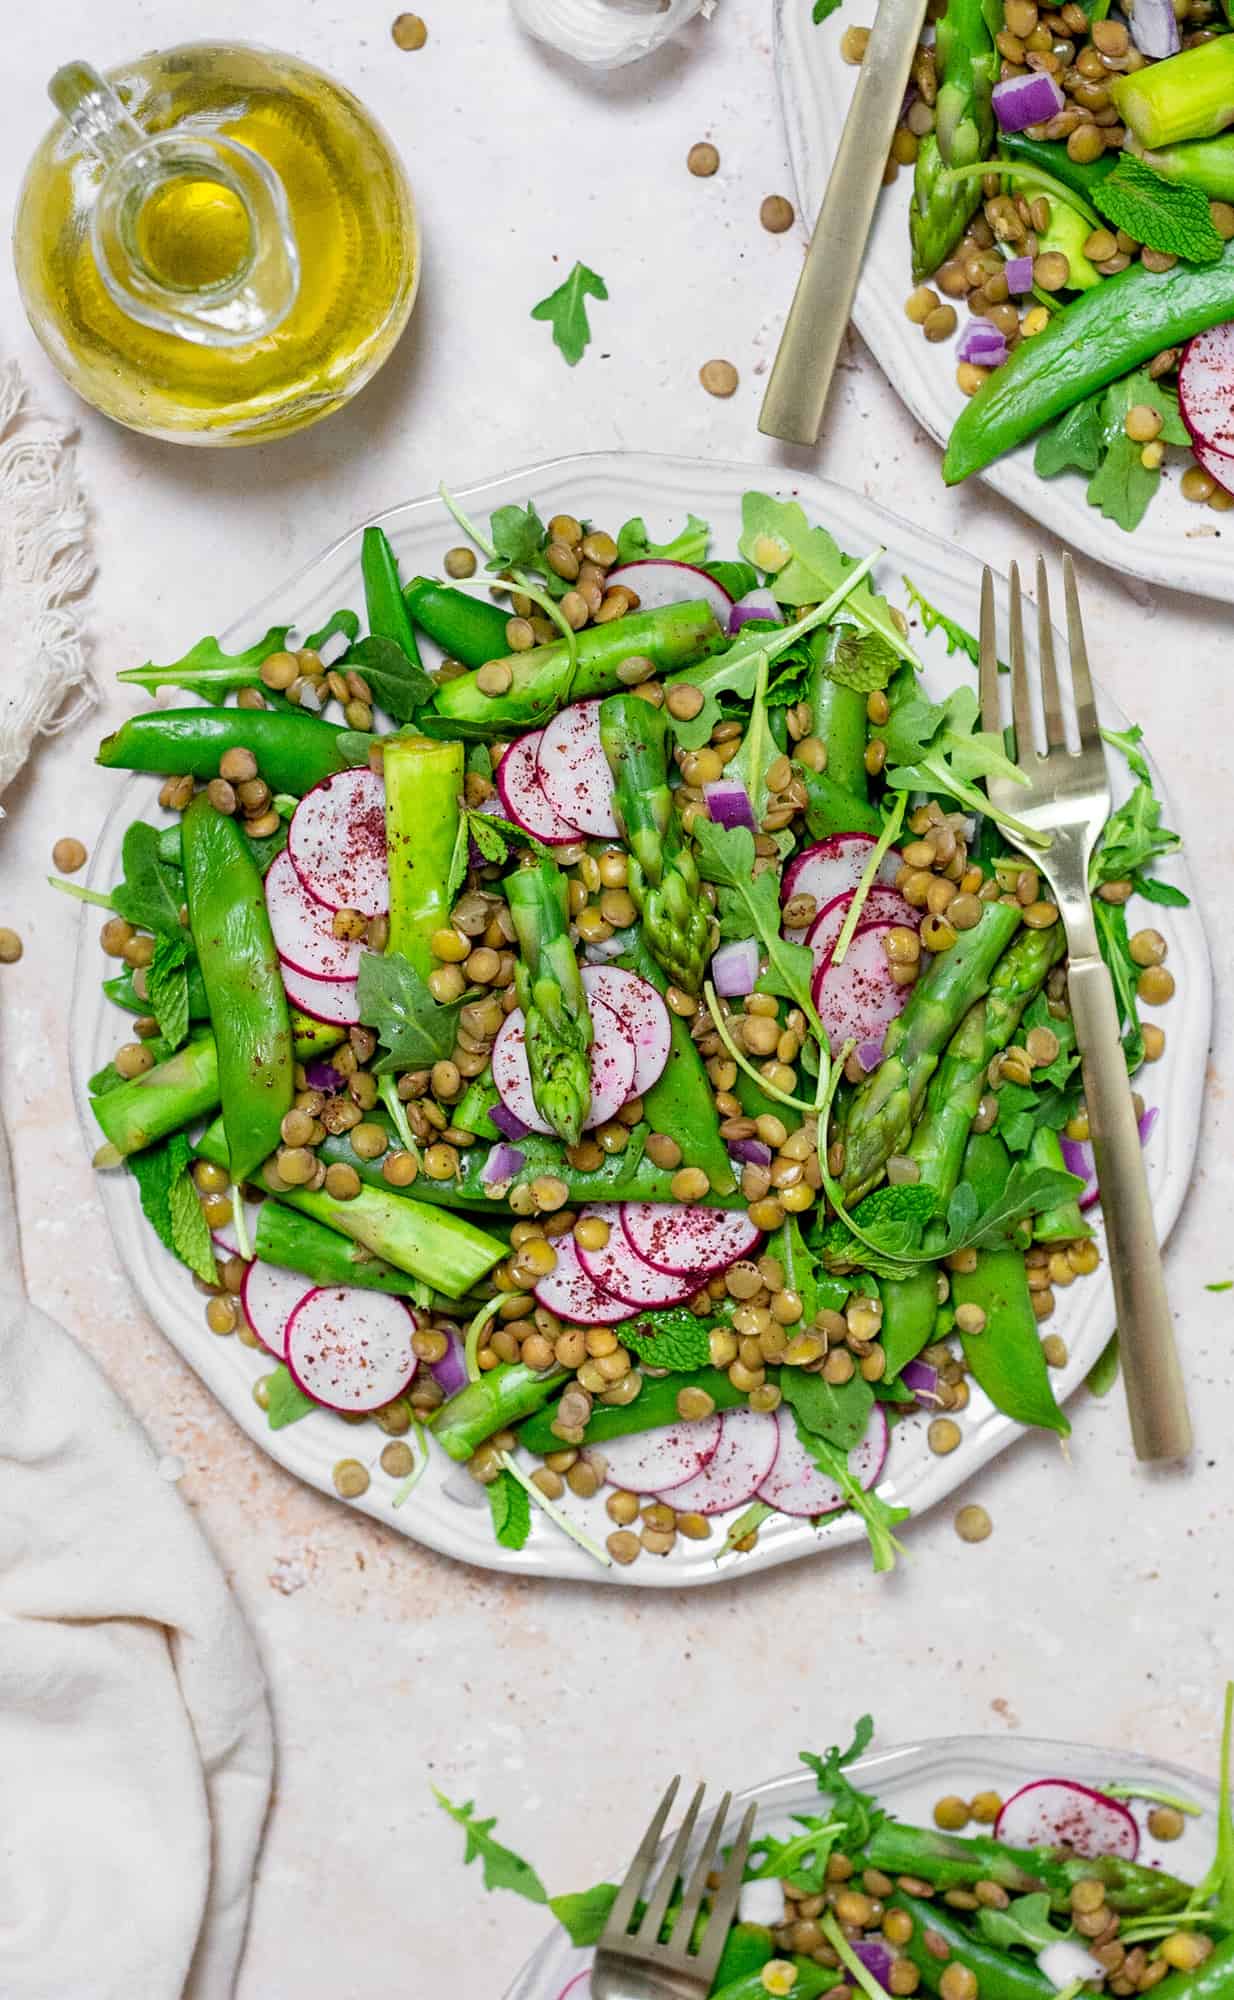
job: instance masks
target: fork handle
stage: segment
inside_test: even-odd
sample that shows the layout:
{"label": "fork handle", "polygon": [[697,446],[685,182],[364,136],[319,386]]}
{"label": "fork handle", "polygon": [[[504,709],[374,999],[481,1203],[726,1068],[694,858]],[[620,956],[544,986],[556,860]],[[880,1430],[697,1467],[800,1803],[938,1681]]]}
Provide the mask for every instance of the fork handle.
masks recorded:
{"label": "fork handle", "polygon": [[1069,959],[1068,994],[1080,1052],[1090,1132],[1100,1189],[1116,1308],[1122,1365],[1135,1452],[1140,1461],[1182,1458],[1191,1450],[1192,1432],[1145,1172],[1141,1142],[1120,1037],[1119,1021],[1110,974],[1099,954],[1085,954]]}

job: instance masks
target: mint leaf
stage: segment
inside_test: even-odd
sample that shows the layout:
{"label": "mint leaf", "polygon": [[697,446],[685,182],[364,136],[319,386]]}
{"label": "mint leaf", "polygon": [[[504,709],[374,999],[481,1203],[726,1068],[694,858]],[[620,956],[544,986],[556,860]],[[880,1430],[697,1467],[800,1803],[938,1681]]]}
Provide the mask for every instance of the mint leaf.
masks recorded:
{"label": "mint leaf", "polygon": [[502,1470],[487,1490],[496,1541],[504,1548],[517,1551],[524,1547],[530,1534],[531,1522],[531,1503],[522,1486],[507,1470]]}
{"label": "mint leaf", "polygon": [[217,1283],[217,1270],[209,1229],[189,1171],[193,1150],[186,1134],[179,1132],[160,1144],[128,1157],[125,1163],[137,1182],[142,1210],[162,1244],[206,1282]]}
{"label": "mint leaf", "polygon": [[267,1379],[265,1412],[269,1429],[280,1430],[302,1419],[320,1406],[302,1391],[285,1365],[280,1363]]}
{"label": "mint leaf", "polygon": [[698,565],[705,561],[711,533],[709,523],[690,512],[685,528],[676,537],[658,544],[650,541],[643,517],[633,517],[620,527],[617,535],[618,565],[641,559],[656,558]]}
{"label": "mint leaf", "polygon": [[689,1373],[710,1365],[710,1336],[708,1323],[699,1319],[687,1307],[646,1311],[635,1319],[620,1326],[618,1336],[622,1343],[632,1351],[640,1362],[675,1373]]}
{"label": "mint leaf", "polygon": [[492,816],[478,812],[468,811],[465,815],[467,830],[484,860],[493,865],[503,865],[508,858],[509,847],[501,829],[492,824]]}
{"label": "mint leaf", "polygon": [[720,889],[721,930],[724,935],[757,935],[768,957],[767,971],[759,980],[759,990],[789,998],[813,1020],[814,1008],[810,990],[814,963],[809,949],[782,938],[780,931],[779,871],[772,868],[754,876],[754,838],[748,828],[725,828],[707,819],[696,820],[693,832],[700,874]]}
{"label": "mint leaf", "polygon": [[485,1887],[490,1890],[508,1890],[540,1905],[548,1902],[547,1892],[535,1871],[524,1859],[491,1838],[496,1819],[476,1820],[474,1803],[456,1805],[434,1786],[433,1793],[438,1803],[465,1832],[464,1866],[478,1858],[481,1862]]}
{"label": "mint leaf", "polygon": [[897,655],[880,633],[868,631],[863,633],[848,630],[841,635],[831,656],[823,670],[826,676],[836,684],[861,693],[884,689],[897,669]]}
{"label": "mint leaf", "polygon": [[941,629],[946,640],[948,657],[958,651],[963,654],[976,666],[979,658],[979,644],[975,635],[952,619],[928,601],[906,575],[903,579],[910,601],[920,616],[923,629],[927,635],[935,629]]}
{"label": "mint leaf", "polygon": [[180,872],[160,859],[158,830],[138,820],[129,826],[124,837],[122,852],[124,879],[112,893],[112,905],[116,912],[136,927],[173,936],[183,935],[180,912],[183,901],[183,879]]}
{"label": "mint leaf", "polygon": [[1001,1948],[1019,1946],[1035,1953],[1058,1941],[1063,1934],[1050,1921],[1050,1895],[1043,1891],[1014,1898],[1005,1910],[982,1906],[976,1913],[977,1930],[986,1941]]}
{"label": "mint leaf", "polygon": [[1149,248],[1197,264],[1210,264],[1222,257],[1225,246],[1212,221],[1207,198],[1199,189],[1166,179],[1140,159],[1127,152],[1121,153],[1113,170],[1091,189],[1091,200],[1116,229],[1122,229]]}
{"label": "mint leaf", "polygon": [[158,1022],[161,1036],[172,1052],[186,1040],[189,1026],[189,1005],[187,963],[193,951],[188,933],[181,928],[177,936],[162,932],[156,937],[153,957],[147,971],[147,998],[150,1010]]}
{"label": "mint leaf", "polygon": [[895,1278],[903,1275],[902,1260],[919,1252],[926,1227],[937,1213],[937,1197],[932,1189],[916,1184],[880,1187],[862,1200],[850,1213],[870,1244],[855,1235],[842,1218],[836,1217],[823,1231],[821,1242],[822,1263],[828,1271],[865,1270]]}
{"label": "mint leaf", "polygon": [[[785,502],[755,491],[742,496],[743,531],[739,544],[741,555],[761,569],[773,569],[768,582],[779,603],[797,607],[821,603],[843,583],[847,571],[854,567],[853,559],[844,554],[824,527],[811,527],[800,504],[794,501]],[[894,620],[886,600],[875,593],[866,577],[846,599],[845,613],[864,628],[879,633],[898,658],[917,666],[916,657]],[[774,568],[762,559],[774,551],[779,566]]]}
{"label": "mint leaf", "polygon": [[376,1031],[386,1051],[374,1066],[376,1075],[425,1067],[448,1057],[455,1044],[458,1020],[463,1001],[443,1006],[434,1001],[427,985],[413,965],[399,953],[361,953],[356,1000],[361,1020]]}
{"label": "mint leaf", "polygon": [[617,1897],[618,1889],[614,1884],[601,1883],[585,1891],[550,1897],[547,1902],[550,1910],[566,1931],[573,1946],[583,1948],[595,1945],[599,1940]]}
{"label": "mint leaf", "polygon": [[394,640],[379,636],[370,636],[356,642],[349,655],[349,666],[358,670],[370,686],[376,705],[397,722],[408,723],[432,703],[435,687],[433,680]]}
{"label": "mint leaf", "polygon": [[874,1389],[856,1371],[845,1384],[831,1385],[821,1374],[805,1372],[799,1368],[785,1367],[780,1370],[780,1384],[783,1400],[792,1407],[799,1428],[803,1426],[815,1437],[823,1438],[846,1453],[858,1443],[866,1428],[874,1400]]}
{"label": "mint leaf", "polygon": [[125,1165],[137,1183],[140,1203],[145,1217],[166,1249],[175,1253],[169,1204],[170,1184],[178,1167],[173,1164],[169,1142],[126,1157]]}
{"label": "mint leaf", "polygon": [[551,324],[554,343],[570,366],[577,365],[592,337],[586,306],[587,297],[607,301],[609,294],[604,280],[581,262],[577,262],[563,284],[534,306],[531,311],[531,319]]}
{"label": "mint leaf", "polygon": [[207,1284],[218,1283],[218,1273],[210,1231],[195,1185],[187,1168],[187,1143],[186,1139],[185,1167],[172,1177],[168,1191],[168,1207],[173,1249],[182,1262]]}
{"label": "mint leaf", "polygon": [[812,15],[813,24],[820,24],[829,18],[842,4],[842,0],[814,0]]}

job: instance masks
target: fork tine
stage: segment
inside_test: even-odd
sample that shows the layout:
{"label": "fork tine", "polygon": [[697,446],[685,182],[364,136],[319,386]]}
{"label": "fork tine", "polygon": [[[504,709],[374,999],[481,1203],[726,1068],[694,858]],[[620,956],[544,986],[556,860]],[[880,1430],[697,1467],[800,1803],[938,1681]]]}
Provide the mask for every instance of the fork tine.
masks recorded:
{"label": "fork tine", "polygon": [[[683,1860],[691,1838],[705,1792],[705,1785],[699,1784],[682,1820],[654,1890],[649,1897],[644,1915],[637,1934],[641,1943],[654,1943],[658,1937],[673,1890],[681,1873]],[[686,1948],[688,1938],[683,1938],[682,1949]]]}
{"label": "fork tine", "polygon": [[1081,749],[1088,750],[1099,746],[1099,727],[1082,625],[1075,571],[1070,553],[1063,555],[1063,571],[1073,689],[1076,706]]}
{"label": "fork tine", "polygon": [[664,1826],[680,1786],[680,1776],[673,1776],[663,1798],[646,1830],[619,1891],[605,1928],[603,1942],[610,1943],[621,1940],[627,1931],[634,1908],[654,1860]]}
{"label": "fork tine", "polygon": [[1039,555],[1037,560],[1036,575],[1038,618],[1038,649],[1043,696],[1043,704],[1047,746],[1051,749],[1066,748],[1066,734],[1053,643],[1048,590],[1048,578],[1044,559]]}
{"label": "fork tine", "polygon": [[751,1804],[746,1811],[714,1897],[699,1954],[695,1963],[700,1979],[713,1980],[728,1931],[737,1911],[742,1881],[757,1811],[756,1805]]}
{"label": "fork tine", "polygon": [[980,603],[979,650],[979,678],[982,724],[985,731],[1001,735],[1002,727],[999,685],[993,573],[987,565],[983,570]]}
{"label": "fork tine", "polygon": [[1016,738],[1016,760],[1023,767],[1030,755],[1035,752],[1035,734],[1024,643],[1021,590],[1018,565],[1013,562],[1009,570],[1010,604],[1010,661],[1012,681],[1012,707]]}
{"label": "fork tine", "polygon": [[732,1801],[732,1793],[726,1791],[713,1817],[697,1861],[684,1891],[682,1906],[675,1932],[680,1934],[685,1948],[688,1942],[702,1899]]}

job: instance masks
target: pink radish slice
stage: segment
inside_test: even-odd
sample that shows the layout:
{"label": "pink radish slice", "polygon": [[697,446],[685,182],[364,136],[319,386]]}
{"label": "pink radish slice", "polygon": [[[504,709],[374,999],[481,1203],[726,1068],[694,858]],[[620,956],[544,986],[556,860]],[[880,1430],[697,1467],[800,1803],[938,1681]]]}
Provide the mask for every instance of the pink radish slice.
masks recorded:
{"label": "pink radish slice", "polygon": [[[590,1066],[592,1093],[586,1124],[589,1129],[611,1120],[630,1095],[635,1066],[635,1046],[625,1038],[615,1013],[598,999],[590,1008],[594,1034]],[[492,1059],[493,1080],[505,1105],[531,1131],[550,1136],[553,1130],[535,1104],[525,1046],[525,1019],[521,1008],[508,1014],[493,1046]]]}
{"label": "pink radish slice", "polygon": [[[811,894],[820,910],[840,895],[857,889],[875,843],[870,835],[859,831],[834,835],[805,850],[790,862],[784,872],[781,892],[782,904],[799,894]],[[902,858],[896,850],[889,850],[879,868],[875,882],[893,886],[902,865]],[[804,929],[787,929],[785,935],[797,942],[804,940]]]}
{"label": "pink radish slice", "polygon": [[287,1329],[291,1314],[315,1288],[302,1274],[254,1260],[246,1271],[241,1293],[241,1300],[246,1317],[254,1332],[268,1350],[282,1360],[286,1355]]}
{"label": "pink radish slice", "polygon": [[664,1069],[671,1048],[671,1022],[666,1005],[654,986],[637,974],[621,968],[596,966],[583,968],[581,978],[589,1003],[599,1000],[617,1016],[622,1032],[635,1049],[635,1067],[630,1094],[640,1096],[651,1088]]}
{"label": "pink radish slice", "polygon": [[[849,891],[836,897],[820,911],[803,940],[814,956],[816,970],[829,962],[842,930],[856,891]],[[917,929],[919,914],[895,889],[885,884],[876,883],[871,887],[860,914],[859,927],[864,928],[873,923],[885,922]]]}
{"label": "pink radish slice", "polygon": [[723,1413],[720,1442],[705,1466],[693,1478],[676,1487],[661,1490],[660,1496],[679,1512],[693,1512],[708,1515],[722,1513],[749,1502],[773,1470],[779,1450],[780,1434],[775,1415],[736,1407]]}
{"label": "pink radish slice", "polygon": [[1197,461],[1226,491],[1234,493],[1234,451],[1220,450],[1201,441],[1193,439],[1191,448]]}
{"label": "pink radish slice", "polygon": [[289,1002],[311,1017],[333,1025],[348,1026],[359,1024],[356,980],[320,979],[308,976],[281,961],[280,969]]}
{"label": "pink radish slice", "polygon": [[1179,369],[1178,383],[1181,415],[1194,441],[1226,454],[1234,452],[1234,321],[1227,321],[1194,336],[1186,345]]}
{"label": "pink radish slice", "polygon": [[584,1969],[573,1978],[557,1997],[557,2000],[586,2000],[590,1992],[590,1969]]}
{"label": "pink radish slice", "polygon": [[537,1301],[570,1325],[614,1325],[631,1316],[629,1306],[603,1290],[583,1269],[573,1237],[565,1234],[552,1242],[557,1258],[556,1267],[534,1286]]}
{"label": "pink radish slice", "polygon": [[823,966],[815,975],[812,991],[819,1015],[835,1053],[850,1038],[859,1045],[882,1042],[887,1028],[907,1004],[910,988],[896,985],[882,944],[892,925],[881,923],[859,928],[842,963]]}
{"label": "pink radish slice", "polygon": [[567,845],[583,838],[581,829],[564,820],[547,799],[539,780],[538,755],[542,732],[533,732],[516,740],[502,758],[495,773],[498,794],[506,817],[547,844]]}
{"label": "pink radish slice", "polygon": [[[217,1247],[229,1256],[239,1255],[239,1244],[233,1220],[211,1231],[212,1239]],[[261,1201],[253,1202],[245,1201],[244,1206],[245,1221],[250,1247],[250,1253],[257,1221],[262,1205]]]}
{"label": "pink radish slice", "polygon": [[702,1279],[694,1274],[672,1275],[654,1268],[635,1251],[621,1225],[620,1207],[616,1204],[593,1204],[582,1211],[582,1216],[599,1218],[609,1225],[609,1239],[602,1249],[590,1250],[575,1242],[582,1268],[600,1288],[635,1309],[680,1303],[692,1296]]}
{"label": "pink radish slice", "polygon": [[576,825],[583,833],[595,837],[617,837],[620,831],[613,809],[613,779],[601,741],[598,699],[572,704],[559,712],[541,733],[535,762],[540,788],[550,808],[567,824]]}
{"label": "pink radish slice", "polygon": [[[799,1438],[792,1408],[782,1404],[775,1414],[779,1430],[779,1453],[769,1475],[759,1484],[758,1497],[785,1514],[815,1518],[838,1511],[846,1505],[842,1489],[820,1471]],[[867,1491],[875,1485],[885,1464],[889,1435],[887,1420],[881,1404],[874,1405],[865,1433],[849,1455],[850,1468]]]}
{"label": "pink radish slice", "polygon": [[287,1366],[302,1392],[327,1407],[349,1413],[378,1410],[403,1392],[415,1374],[417,1362],[411,1343],[418,1324],[414,1314],[401,1299],[351,1286],[312,1289],[290,1315],[287,1328]]}
{"label": "pink radish slice", "polygon": [[665,558],[644,558],[619,567],[609,572],[605,586],[624,585],[638,594],[641,609],[650,610],[674,603],[707,601],[722,629],[726,632],[735,601],[730,593],[699,567]]}
{"label": "pink radish slice", "polygon": [[287,850],[295,871],[308,894],[331,909],[353,908],[368,918],[385,913],[389,907],[384,788],[381,778],[365,766],[332,776],[304,795],[289,824]]}
{"label": "pink radish slice", "polygon": [[761,1238],[745,1211],[724,1210],[672,1203],[627,1202],[621,1205],[622,1228],[635,1252],[649,1265],[668,1274],[691,1277],[696,1287],[706,1278],[753,1252]]}
{"label": "pink radish slice", "polygon": [[709,1462],[719,1446],[722,1433],[721,1415],[717,1413],[700,1420],[685,1420],[643,1432],[612,1438],[602,1446],[609,1481],[620,1488],[639,1494],[655,1494],[693,1479]]}
{"label": "pink radish slice", "polygon": [[333,931],[334,910],[310,895],[301,882],[286,848],[272,863],[265,877],[266,902],[275,944],[281,960],[303,974],[322,980],[354,980],[358,973],[361,942],[337,938]]}
{"label": "pink radish slice", "polygon": [[1124,1804],[1074,1780],[1049,1778],[1028,1783],[1006,1800],[994,1826],[996,1839],[1023,1849],[1065,1846],[1087,1860],[1111,1854],[1134,1862],[1139,1850],[1139,1833],[1134,1816]]}

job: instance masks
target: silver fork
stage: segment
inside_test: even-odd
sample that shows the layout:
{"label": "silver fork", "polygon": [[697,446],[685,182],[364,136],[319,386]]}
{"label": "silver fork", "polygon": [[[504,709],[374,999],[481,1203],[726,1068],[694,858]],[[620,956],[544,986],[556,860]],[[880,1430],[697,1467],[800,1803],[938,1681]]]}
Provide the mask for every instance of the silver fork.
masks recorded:
{"label": "silver fork", "polygon": [[[1045,564],[1037,563],[1038,649],[1046,750],[1038,751],[1025,650],[1018,567],[1010,569],[1010,649],[1012,708],[1019,771],[1030,781],[1025,787],[1005,778],[987,781],[992,803],[1051,839],[1047,851],[1022,849],[1049,883],[1067,934],[1069,1001],[1081,1057],[1089,1126],[1101,1190],[1127,1400],[1136,1455],[1141,1460],[1179,1458],[1191,1450],[1191,1430],[1110,974],[1100,956],[1088,882],[1090,860],[1111,800],[1071,558],[1063,558],[1072,687],[1078,722],[1079,752],[1069,751],[1053,647]],[[1002,731],[992,573],[986,567],[982,581],[979,668],[983,727]]]}
{"label": "silver fork", "polygon": [[[746,1811],[710,1902],[710,1911],[697,1953],[691,1950],[692,1934],[721,1841],[732,1798],[727,1791],[713,1817],[684,1891],[668,1943],[660,1943],[659,1936],[702,1806],[706,1787],[698,1785],[653,1888],[647,1888],[664,1828],[681,1782],[674,1776],[644,1835],[613,1906],[596,1952],[589,1988],[594,2000],[702,2000],[711,1988],[725,1939],[736,1912],[756,1811],[754,1804]],[[638,1901],[645,1897],[645,1910],[636,1930],[630,1929]]]}

